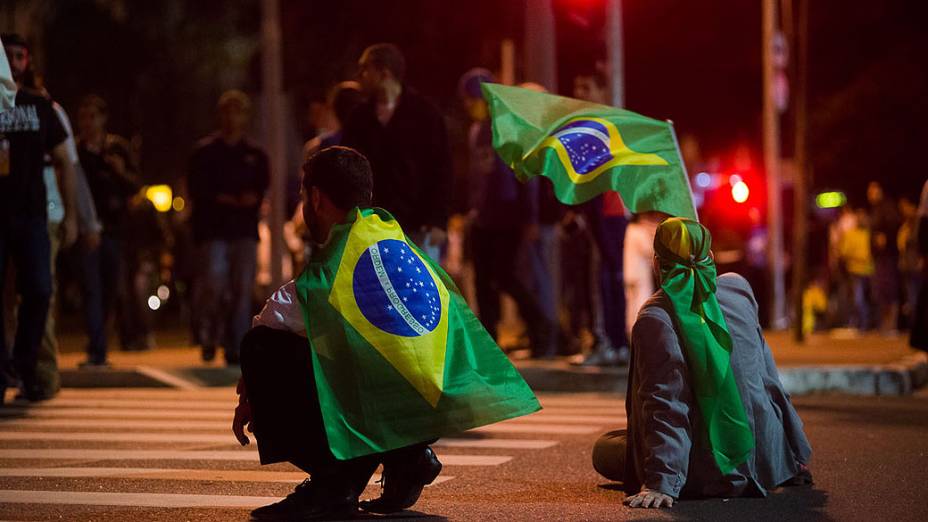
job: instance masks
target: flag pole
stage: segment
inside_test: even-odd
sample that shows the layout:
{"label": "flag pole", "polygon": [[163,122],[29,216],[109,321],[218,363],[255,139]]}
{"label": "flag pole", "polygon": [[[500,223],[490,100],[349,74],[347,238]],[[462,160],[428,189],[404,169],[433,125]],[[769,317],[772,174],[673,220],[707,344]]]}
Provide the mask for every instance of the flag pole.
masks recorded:
{"label": "flag pole", "polygon": [[694,197],[689,177],[676,134],[674,124],[672,120],[668,119],[666,121],[670,126],[671,132],[676,150],[678,156],[680,160],[680,164],[683,171],[686,182],[686,184],[697,222],[699,220]]}

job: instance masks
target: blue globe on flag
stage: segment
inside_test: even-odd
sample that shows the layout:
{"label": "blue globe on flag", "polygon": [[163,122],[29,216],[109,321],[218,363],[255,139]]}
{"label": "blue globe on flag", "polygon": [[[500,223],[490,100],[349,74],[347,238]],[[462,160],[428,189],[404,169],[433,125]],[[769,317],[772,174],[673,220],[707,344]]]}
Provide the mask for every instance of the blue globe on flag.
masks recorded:
{"label": "blue globe on flag", "polygon": [[609,130],[602,123],[592,120],[581,119],[573,121],[561,127],[553,134],[554,138],[558,139],[566,151],[574,172],[581,176],[589,174],[610,161],[614,158],[610,148],[610,139]]}
{"label": "blue globe on flag", "polygon": [[359,309],[367,320],[379,329],[391,334],[408,337],[417,337],[433,331],[440,323],[442,307],[438,289],[428,269],[416,253],[403,241],[389,239],[379,241],[363,251],[354,268],[352,282],[354,297]]}

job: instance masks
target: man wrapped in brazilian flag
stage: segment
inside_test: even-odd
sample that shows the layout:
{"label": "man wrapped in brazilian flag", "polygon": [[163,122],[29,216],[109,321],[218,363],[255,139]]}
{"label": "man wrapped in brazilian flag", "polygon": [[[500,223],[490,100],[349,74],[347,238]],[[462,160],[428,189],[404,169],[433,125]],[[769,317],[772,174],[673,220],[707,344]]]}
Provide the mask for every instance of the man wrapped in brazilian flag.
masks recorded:
{"label": "man wrapped in brazilian flag", "polygon": [[363,510],[379,513],[400,511],[415,504],[422,490],[438,476],[442,466],[429,445],[440,437],[534,412],[541,408],[532,392],[471,311],[447,274],[406,237],[399,223],[385,210],[370,207],[373,190],[370,165],[365,157],[351,148],[331,147],[314,154],[303,166],[302,200],[304,220],[317,246],[300,276],[275,292],[255,320],[241,347],[242,378],[232,431],[243,445],[248,443],[245,426],[256,435],[261,463],[289,462],[312,475],[282,501],[251,512],[257,520],[313,520],[350,517],[358,511],[359,497],[378,465],[383,464],[383,496],[359,505]]}

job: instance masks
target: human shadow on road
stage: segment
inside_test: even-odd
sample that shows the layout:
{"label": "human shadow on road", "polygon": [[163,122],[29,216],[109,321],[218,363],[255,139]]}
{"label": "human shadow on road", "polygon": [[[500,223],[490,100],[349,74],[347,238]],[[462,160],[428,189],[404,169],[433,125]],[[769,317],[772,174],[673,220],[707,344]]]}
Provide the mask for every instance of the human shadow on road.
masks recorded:
{"label": "human shadow on road", "polygon": [[[770,492],[766,498],[739,498],[683,499],[676,502],[671,509],[663,508],[659,512],[642,509],[635,510],[635,520],[650,521],[664,520],[693,521],[709,520],[714,521],[736,521],[751,520],[752,522],[792,520],[815,521],[829,521],[836,520],[825,512],[828,499],[828,492],[812,487],[799,486],[779,489]],[[622,492],[623,488],[620,483],[601,484],[599,488]]]}
{"label": "human shadow on road", "polygon": [[406,510],[399,512],[385,515],[381,515],[361,512],[355,517],[351,519],[352,521],[361,520],[376,521],[374,520],[392,521],[390,522],[407,520],[445,522],[449,519],[445,517],[411,510]]}

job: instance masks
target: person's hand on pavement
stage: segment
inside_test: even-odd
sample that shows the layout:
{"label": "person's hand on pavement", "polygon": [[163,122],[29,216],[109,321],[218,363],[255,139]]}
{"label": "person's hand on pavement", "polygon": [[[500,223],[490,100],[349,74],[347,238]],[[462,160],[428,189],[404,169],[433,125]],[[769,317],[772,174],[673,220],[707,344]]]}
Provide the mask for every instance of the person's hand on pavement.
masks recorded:
{"label": "person's hand on pavement", "polygon": [[635,495],[627,497],[623,503],[633,508],[649,508],[672,507],[674,501],[673,497],[662,493],[656,490],[652,490],[642,486],[641,491]]}
{"label": "person's hand on pavement", "polygon": [[235,390],[239,396],[239,403],[235,409],[232,426],[232,430],[239,443],[244,446],[250,443],[249,437],[245,434],[246,425],[249,432],[253,432],[251,407],[248,401],[247,394],[243,378],[240,379]]}

